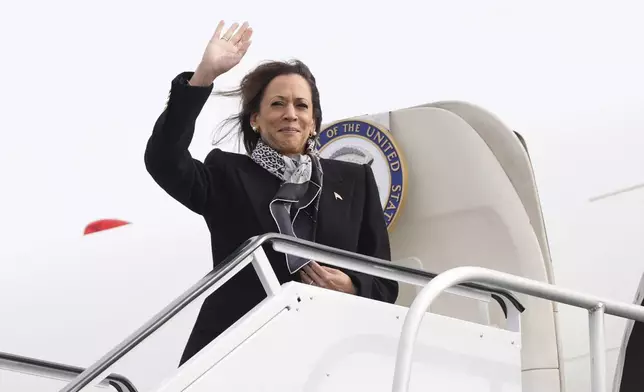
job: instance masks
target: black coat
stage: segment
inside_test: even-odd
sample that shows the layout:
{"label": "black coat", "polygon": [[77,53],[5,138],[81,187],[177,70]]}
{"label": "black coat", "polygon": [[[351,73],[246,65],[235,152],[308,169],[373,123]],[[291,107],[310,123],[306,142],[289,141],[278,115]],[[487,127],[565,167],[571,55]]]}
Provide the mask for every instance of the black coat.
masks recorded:
{"label": "black coat", "polygon": [[[212,254],[214,266],[218,264],[250,237],[278,230],[267,207],[280,186],[280,180],[259,166],[246,155],[224,152],[215,148],[209,153],[203,163],[191,157],[188,148],[193,136],[196,120],[211,92],[213,87],[197,87],[186,84],[192,74],[187,72],[179,75],[173,80],[167,106],[156,122],[145,153],[146,168],[153,178],[168,194],[191,210],[203,216],[211,233]],[[322,244],[390,261],[390,248],[387,230],[374,176],[369,166],[331,160],[321,159],[324,177],[320,203],[316,242]],[[185,362],[262,300],[266,294],[253,268],[249,265],[206,299],[203,304],[181,360]],[[393,303],[398,296],[398,283],[351,271],[343,270],[352,278],[360,296]],[[264,249],[280,283],[299,279],[299,274],[289,275],[284,257],[267,246]],[[334,193],[340,195],[342,199],[336,198]]]}

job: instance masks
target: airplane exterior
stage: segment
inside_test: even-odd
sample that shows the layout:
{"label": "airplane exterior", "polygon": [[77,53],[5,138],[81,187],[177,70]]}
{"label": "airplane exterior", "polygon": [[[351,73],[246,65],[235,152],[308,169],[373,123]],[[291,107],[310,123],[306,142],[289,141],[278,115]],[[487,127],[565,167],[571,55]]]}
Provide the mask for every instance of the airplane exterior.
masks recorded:
{"label": "airplane exterior", "polygon": [[[217,88],[235,87],[244,72],[265,59],[301,58],[314,70],[322,93],[325,127],[318,147],[327,158],[369,164],[377,175],[381,201],[390,232],[395,266],[417,271],[402,285],[398,303],[389,307],[295,285],[273,289],[277,295],[181,370],[176,366],[204,295],[198,297],[113,365],[101,385],[84,390],[167,391],[251,386],[262,377],[245,369],[270,364],[257,372],[294,372],[293,383],[278,390],[342,390],[363,379],[374,390],[393,390],[399,341],[410,305],[429,281],[426,276],[472,265],[626,304],[641,304],[644,267],[644,194],[641,108],[644,104],[644,59],[637,51],[644,31],[637,3],[470,1],[360,4],[348,2],[312,3],[314,17],[300,5],[263,2],[194,2],[182,11],[169,2],[151,6],[118,0],[100,5],[63,2],[11,2],[1,25],[3,49],[2,125],[8,136],[0,146],[0,171],[5,184],[0,211],[0,391],[60,391],[148,322],[211,273],[210,239],[203,221],[163,193],[144,170],[143,148],[168,92],[170,78],[178,72],[193,69],[217,18],[252,21],[257,37],[243,64],[217,82]],[[473,290],[459,288],[438,297],[424,317],[415,348],[420,371],[412,372],[410,390],[426,390],[430,382],[450,390],[479,390],[581,392],[599,388],[590,373],[593,363],[588,311],[508,290],[521,306],[493,297],[491,289]],[[639,323],[605,315],[605,391],[628,392],[638,376]],[[237,109],[237,102],[212,97],[203,109],[190,150],[197,159],[207,156],[219,121]],[[276,353],[272,344],[304,330],[323,336],[310,348],[302,337],[287,353]],[[296,357],[288,371],[278,363]],[[355,351],[336,349],[349,340]],[[336,194],[335,200],[350,201],[350,195]],[[356,358],[370,366],[350,366]],[[279,313],[286,305],[300,311]],[[232,142],[222,149],[239,150]]]}
{"label": "airplane exterior", "polygon": [[[558,285],[526,142],[493,114],[475,105],[457,101],[443,101],[393,111],[344,119],[325,125],[319,144],[322,157],[372,165],[378,183],[384,216],[390,233],[394,266],[435,274],[464,266],[483,267],[544,283]],[[426,369],[413,372],[409,391],[421,389],[431,380],[451,390],[466,390],[478,376],[471,373],[468,356],[478,356],[483,368],[496,361],[508,361],[509,368],[488,373],[489,390],[548,391],[580,391],[597,382],[590,373],[591,346],[588,339],[588,314],[577,308],[510,291],[503,302],[484,290],[456,290],[440,296],[432,305],[415,344],[435,351],[438,343],[430,332],[437,328],[444,349],[465,354],[449,366],[451,375],[437,382],[443,370],[429,359],[422,360]],[[269,343],[287,339],[294,331],[320,328],[321,333],[335,325],[347,325],[343,333],[324,333],[328,341],[320,341],[319,351],[301,352],[296,344],[291,352],[278,355],[280,363],[299,357],[300,374],[319,371],[326,365],[316,362],[319,356],[332,355],[342,362],[364,350],[325,354],[325,349],[352,335],[369,337],[367,325],[382,324],[378,317],[407,318],[407,310],[419,297],[420,288],[430,281],[401,280],[401,292],[396,305],[377,304],[319,292],[309,294],[322,300],[306,305],[328,319],[323,329],[315,317],[280,321],[280,332],[270,332],[281,307],[291,308],[291,298],[305,295],[299,284],[265,284],[275,293],[190,362],[176,371],[169,360],[162,366],[144,370],[131,359],[118,361],[110,368],[114,381],[95,379],[108,384],[122,378],[139,389],[160,391],[207,390],[214,388],[258,388],[236,374],[249,367],[264,375],[257,379],[273,387],[297,390],[310,384],[322,389],[343,390],[364,379],[363,366],[352,366],[332,384],[305,378],[288,385],[273,384],[269,375],[277,370],[259,365],[274,354]],[[205,232],[175,237],[171,230],[146,227],[120,219],[103,219],[89,223],[80,239],[48,255],[54,260],[63,256],[81,264],[88,259],[109,264],[110,259],[120,259],[133,266],[144,257],[169,268],[184,249],[201,249],[190,257],[209,259],[209,248],[197,244],[206,238]],[[382,378],[370,378],[374,390],[390,390],[395,375],[391,372],[401,355],[394,344],[404,331],[401,324],[370,332],[369,345],[384,346],[375,367],[383,369]],[[607,374],[597,380],[603,384],[618,387],[624,362],[626,318],[615,323],[606,318],[604,354]],[[164,354],[176,358],[188,326],[195,309],[176,314],[173,327],[164,330]],[[24,386],[42,378],[41,371],[34,363],[28,371],[16,372],[19,360],[4,358],[5,381]],[[564,354],[568,341],[587,348],[581,355],[568,359]],[[461,341],[478,335],[494,336],[487,347]],[[633,282],[619,300],[632,303],[639,282]],[[62,391],[75,391],[67,379],[61,376],[57,382]],[[491,354],[510,341],[508,356],[503,358]],[[242,345],[249,336],[270,336],[264,344],[260,338]],[[431,148],[414,142],[422,133]],[[591,296],[603,291],[596,286],[585,291]],[[266,268],[253,264],[259,273],[267,274]],[[426,358],[441,357],[440,349]],[[347,313],[331,314],[345,306]],[[607,301],[615,300],[615,295],[606,294]],[[351,195],[335,195],[338,200]],[[569,335],[573,325],[576,337]],[[196,307],[202,298],[189,305]],[[345,318],[355,314],[359,319]]]}

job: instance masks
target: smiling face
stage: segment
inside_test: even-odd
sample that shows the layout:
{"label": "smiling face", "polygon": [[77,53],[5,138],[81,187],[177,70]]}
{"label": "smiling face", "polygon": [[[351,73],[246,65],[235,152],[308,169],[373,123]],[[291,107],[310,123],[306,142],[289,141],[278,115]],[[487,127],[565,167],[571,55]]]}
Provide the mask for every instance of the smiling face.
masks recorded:
{"label": "smiling face", "polygon": [[267,86],[259,106],[259,111],[251,116],[251,125],[256,128],[265,143],[283,155],[293,155],[303,153],[308,139],[315,130],[315,120],[313,108],[311,88],[306,80],[298,74],[289,74],[275,77]]}

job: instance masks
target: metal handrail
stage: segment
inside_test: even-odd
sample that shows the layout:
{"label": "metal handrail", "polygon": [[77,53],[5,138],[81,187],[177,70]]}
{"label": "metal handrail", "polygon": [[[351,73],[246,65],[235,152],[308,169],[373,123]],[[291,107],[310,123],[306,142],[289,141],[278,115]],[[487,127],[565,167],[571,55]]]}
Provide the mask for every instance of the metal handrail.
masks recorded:
{"label": "metal handrail", "polygon": [[[0,352],[0,369],[35,375],[41,377],[53,378],[65,381],[71,381],[84,371],[84,368],[53,362],[36,359],[3,352]],[[137,390],[131,381],[125,377],[119,374],[110,374],[102,384],[106,386],[111,386],[118,392],[137,392]]]}
{"label": "metal handrail", "polygon": [[601,392],[606,390],[605,340],[604,331],[604,313],[620,317],[644,322],[644,307],[632,304],[615,301],[559,287],[549,284],[501,272],[478,267],[458,267],[440,274],[422,289],[418,294],[409,309],[404,322],[401,336],[399,342],[394,374],[393,387],[392,392],[407,392],[409,384],[414,344],[424,315],[435,299],[448,288],[467,282],[476,282],[514,291],[540,298],[562,303],[573,306],[587,309],[589,313],[589,321],[592,392]]}
{"label": "metal handrail", "polygon": [[[407,283],[424,286],[427,282],[435,278],[438,274],[417,269],[393,264],[389,261],[344,250],[289,236],[269,233],[266,242],[271,243],[276,251],[315,260],[351,270],[389,279],[403,281]],[[475,283],[465,283],[457,286],[469,289],[489,293],[500,305],[507,317],[507,304],[513,305],[520,314],[526,309],[514,294],[506,290]],[[423,282],[419,282],[419,277]]]}
{"label": "metal handrail", "polygon": [[[257,249],[266,244],[272,244],[275,250],[317,260],[332,265],[388,279],[395,279],[423,285],[438,275],[411,268],[394,265],[388,261],[338,249],[289,236],[275,233],[269,233],[253,237],[243,243],[214,269],[167,306],[141,327],[81,374],[59,392],[78,392],[149,336],[196,299],[213,287],[229,279],[229,275],[238,272],[241,266]],[[520,302],[509,292],[477,284],[464,284],[460,286],[470,289],[488,292],[506,309],[500,297],[504,298],[521,313],[524,309]]]}

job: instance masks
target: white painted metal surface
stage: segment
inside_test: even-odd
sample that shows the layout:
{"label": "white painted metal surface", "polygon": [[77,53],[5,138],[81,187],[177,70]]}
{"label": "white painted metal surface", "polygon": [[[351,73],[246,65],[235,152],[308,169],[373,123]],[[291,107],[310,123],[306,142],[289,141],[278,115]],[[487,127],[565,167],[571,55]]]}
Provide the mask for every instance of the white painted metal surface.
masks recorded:
{"label": "white painted metal surface", "polygon": [[[176,375],[158,392],[247,391],[391,391],[397,344],[407,308],[366,299],[296,283],[288,283],[277,296],[270,298],[222,337],[216,340],[180,369]],[[442,390],[449,391],[506,392],[521,391],[520,333],[427,313],[421,326],[414,357],[413,380],[409,391]]]}
{"label": "white painted metal surface", "polygon": [[592,357],[591,370],[591,387],[593,392],[603,392],[607,391],[606,376],[606,363],[604,317],[608,314],[638,321],[644,322],[644,307],[615,301],[537,281],[493,270],[477,267],[458,267],[450,270],[438,276],[422,289],[412,304],[405,320],[399,343],[394,379],[393,392],[407,392],[413,367],[413,356],[416,340],[425,315],[425,311],[442,292],[452,286],[469,282],[483,283],[529,295],[536,298],[549,300],[572,306],[586,309],[589,313],[590,344]]}
{"label": "white painted metal surface", "polygon": [[[491,292],[499,289],[509,289],[530,296],[584,308],[591,312],[591,341],[595,362],[593,369],[593,391],[604,391],[606,378],[603,323],[604,313],[644,321],[644,308],[562,288],[546,283],[480,267],[459,267],[446,272],[431,280],[420,293],[410,308],[380,302],[293,282],[279,286],[260,245],[272,238],[274,248],[317,258],[321,257],[326,263],[410,282],[409,274],[423,275],[420,271],[406,271],[381,261],[281,235],[255,238],[236,253],[221,269],[206,277],[147,324],[66,387],[62,391],[85,391],[98,383],[109,368],[200,295],[206,295],[237,272],[241,266],[252,262],[269,296],[168,378],[156,391],[163,392],[227,390],[292,391],[312,390],[323,391],[352,391],[357,390],[406,392],[425,390],[429,387],[457,392],[474,391],[522,392],[522,381],[532,381],[527,390],[541,390],[544,385],[556,385],[552,372],[542,380],[522,375],[521,331],[516,328],[520,322],[508,322],[509,330],[426,312],[431,303],[447,289],[460,284],[463,288]],[[500,294],[513,301],[513,296],[502,290]],[[518,313],[509,311],[508,315],[511,321]]]}
{"label": "white painted metal surface", "polygon": [[[533,201],[538,200],[529,159],[515,134],[483,110],[472,106],[436,103],[391,112],[389,118],[390,129],[400,149],[413,165],[408,165],[408,183],[404,208],[398,218],[395,229],[390,234],[394,260],[416,257],[422,261],[424,270],[439,273],[455,267],[468,265],[488,268],[544,282],[550,282],[548,256],[543,254],[540,212]],[[526,296],[519,297],[527,309],[522,315],[522,361],[525,372],[537,369],[560,369],[560,364],[555,309],[551,303]],[[486,322],[478,308],[478,303],[467,298],[444,295],[433,304],[433,312],[459,319],[476,322]],[[488,316],[492,323],[503,326],[505,322],[497,307],[491,307]],[[413,292],[407,287],[397,303],[408,306],[413,300]],[[548,392],[561,392],[557,389]]]}
{"label": "white painted metal surface", "polygon": [[[549,258],[538,199],[529,160],[513,132],[480,108],[445,103],[394,111],[386,115],[387,123],[400,149],[415,164],[409,166],[405,203],[391,236],[393,259],[417,258],[425,271],[440,272],[462,265],[475,265],[505,272],[542,282],[550,282]],[[493,301],[488,304],[489,296],[478,292],[455,290],[440,299],[431,310],[456,323],[508,332],[522,331],[520,365],[527,390],[559,391],[554,380],[559,380],[560,366],[555,313],[551,303],[526,296],[519,297],[528,310],[520,316],[510,307],[507,321]],[[264,338],[264,329],[236,349],[238,343],[246,339],[257,325],[266,325],[266,332],[273,325],[291,317],[281,309],[291,302],[261,264],[253,263],[270,297],[212,344],[213,353],[207,349],[181,369],[180,378],[186,380],[205,379],[218,354],[232,352],[216,369],[237,358],[237,353]],[[65,392],[78,392],[88,380],[96,378],[165,321],[165,316],[151,322],[130,339],[110,352]],[[304,252],[318,261],[364,272],[371,267],[365,264],[348,266],[346,258],[309,249]],[[282,354],[307,343],[298,341],[292,345],[279,346],[283,351],[264,358],[263,350],[254,350],[266,361],[281,361],[298,353]],[[410,284],[418,284],[418,276],[394,277],[391,271],[380,271],[389,277]],[[298,318],[295,324],[319,334],[318,325],[308,326],[306,319]],[[298,253],[297,247],[283,243],[278,251]],[[407,290],[412,294],[398,300],[400,305],[409,305],[416,290]],[[357,309],[350,316],[366,320],[369,316]],[[341,308],[345,306],[343,297],[341,303],[333,306]],[[426,141],[421,146],[416,142],[421,138]],[[329,309],[321,309],[322,314],[327,314]],[[270,334],[275,340],[281,335]]]}
{"label": "white painted metal surface", "polygon": [[[400,330],[400,321],[405,315],[408,308],[294,283],[279,286],[262,247],[267,242],[272,243],[273,248],[326,263],[414,284],[425,284],[430,281],[425,272],[403,269],[388,262],[283,235],[271,234],[251,239],[216,270],[206,276],[147,323],[63,388],[60,392],[79,392],[98,384],[107,373],[129,353],[185,308],[189,304],[210,293],[251,262],[269,296],[265,299],[182,367],[177,375],[170,375],[165,390],[188,390],[216,370],[223,378],[217,378],[217,382],[224,382],[229,375],[231,382],[248,382],[248,374],[262,379],[260,363],[279,364],[283,376],[285,363],[290,367],[287,373],[291,381],[293,371],[308,373],[319,371],[316,358],[326,353],[329,347],[338,347],[339,342],[351,342],[353,338],[370,336],[369,345],[382,346],[378,353],[378,375],[385,375],[384,364],[392,368],[395,355],[395,343]],[[434,346],[439,347],[438,356],[430,355],[434,361],[445,362],[441,358],[453,351],[458,354],[448,365],[459,377],[452,377],[457,384],[466,379],[473,361],[479,367],[487,360],[505,365],[516,365],[516,376],[509,373],[503,377],[489,370],[491,391],[500,391],[498,385],[511,385],[510,391],[518,390],[512,386],[521,385],[520,350],[513,348],[516,358],[498,347],[481,346],[475,335],[480,339],[487,335],[505,333],[501,342],[518,348],[520,333],[451,318],[448,324],[438,322],[437,330],[447,332],[447,336],[436,341],[437,335],[431,334],[423,347],[431,354]],[[473,291],[505,298],[505,306],[523,309],[511,293],[482,285],[463,284],[455,293]],[[300,384],[283,385],[280,378],[263,379],[264,388],[300,388]],[[519,313],[508,310],[508,317],[517,319],[508,325],[520,327]],[[252,373],[248,373],[248,367],[258,356],[264,359],[254,365]],[[339,372],[344,378],[361,373],[355,368],[349,373]],[[238,359],[236,371],[226,367],[234,358]],[[332,353],[340,362],[344,359],[343,354]],[[421,366],[421,374],[430,371]],[[500,342],[495,339],[491,346],[495,346]],[[389,351],[382,351],[382,347],[389,347]],[[428,359],[421,356],[421,364]],[[202,385],[211,388],[210,382]],[[476,373],[476,380],[482,377]],[[289,314],[306,316],[294,317]]]}

